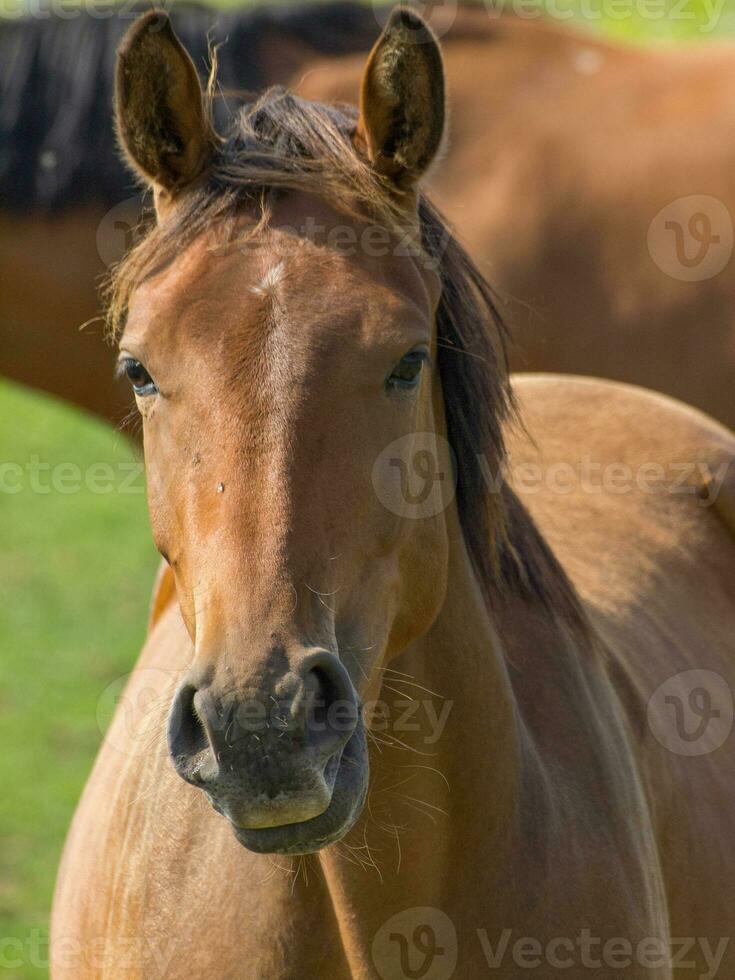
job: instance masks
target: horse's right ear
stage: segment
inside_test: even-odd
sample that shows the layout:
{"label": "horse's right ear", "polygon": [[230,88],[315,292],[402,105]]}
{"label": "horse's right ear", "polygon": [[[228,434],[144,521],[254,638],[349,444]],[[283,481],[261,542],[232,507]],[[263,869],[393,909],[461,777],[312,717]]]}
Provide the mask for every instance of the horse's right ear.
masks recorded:
{"label": "horse's right ear", "polygon": [[160,197],[173,198],[204,171],[210,160],[215,140],[214,131],[205,108],[201,85],[193,62],[173,31],[168,16],[161,11],[153,11],[138,19],[125,36],[118,51],[115,84],[115,116],[119,141],[133,169],[155,187],[158,207]]}
{"label": "horse's right ear", "polygon": [[438,42],[430,28],[412,8],[400,6],[393,11],[381,36],[376,43],[368,59],[361,86],[360,114],[355,141],[366,153],[374,169],[390,180],[400,192],[413,192],[440,151],[445,130],[445,94],[443,62]]}

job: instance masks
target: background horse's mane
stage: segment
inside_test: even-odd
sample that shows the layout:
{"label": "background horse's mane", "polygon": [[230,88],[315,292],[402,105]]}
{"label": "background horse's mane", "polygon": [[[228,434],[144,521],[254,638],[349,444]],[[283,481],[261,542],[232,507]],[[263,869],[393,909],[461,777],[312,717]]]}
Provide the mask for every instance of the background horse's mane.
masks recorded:
{"label": "background horse's mane", "polygon": [[[468,549],[489,601],[508,591],[540,599],[556,612],[578,619],[576,597],[556,560],[504,479],[497,478],[505,459],[503,427],[515,414],[507,367],[505,331],[490,286],[429,201],[422,196],[419,209],[421,241],[416,243],[420,261],[429,261],[441,277],[442,294],[437,314],[438,367],[442,381],[448,436],[456,461],[458,511]],[[213,235],[217,248],[255,233],[269,221],[269,206],[275,196],[296,191],[319,197],[338,210],[405,236],[406,217],[389,185],[354,148],[356,113],[351,107],[328,106],[303,100],[280,88],[272,88],[236,114],[227,137],[219,144],[205,177],[189,190],[169,218],[151,228],[113,273],[109,287],[108,320],[112,337],[119,337],[135,286],[175,259],[199,235]]]}
{"label": "background horse's mane", "polygon": [[[134,18],[150,10],[153,4],[144,0],[121,4],[100,0],[92,4],[60,10],[52,2],[37,14],[0,20],[0,185],[3,210],[22,212],[57,209],[93,201],[109,208],[135,192],[129,175],[114,151],[115,140],[108,109],[111,103],[116,49]],[[219,83],[225,93],[256,93],[274,81],[285,82],[290,75],[288,57],[282,56],[283,45],[292,45],[294,57],[336,56],[368,51],[380,33],[380,9],[358,0],[308,0],[292,5],[264,2],[242,9],[222,11],[190,0],[169,3],[171,22],[201,72],[207,69],[210,46],[218,45]],[[494,35],[499,20],[513,18],[500,3],[497,12],[485,22],[459,20],[451,25],[451,37],[477,37],[479,29]],[[459,0],[459,8],[486,10],[481,0]],[[222,122],[228,111],[224,100],[213,108]],[[278,64],[277,78],[273,73],[273,63]]]}
{"label": "background horse's mane", "polygon": [[[116,49],[135,16],[151,9],[150,2],[132,5],[96,4],[58,14],[53,4],[39,16],[0,20],[0,183],[4,210],[55,209],[92,200],[111,206],[135,191],[128,174],[114,151],[115,141],[110,115]],[[224,88],[257,92],[265,86],[263,55],[268,42],[296,42],[317,54],[335,55],[368,50],[381,29],[372,6],[345,0],[328,0],[318,3],[256,5],[244,10],[218,11],[198,3],[173,3],[170,16],[177,32],[193,56],[198,69],[205,69],[209,44],[224,42],[219,49],[219,80]]]}

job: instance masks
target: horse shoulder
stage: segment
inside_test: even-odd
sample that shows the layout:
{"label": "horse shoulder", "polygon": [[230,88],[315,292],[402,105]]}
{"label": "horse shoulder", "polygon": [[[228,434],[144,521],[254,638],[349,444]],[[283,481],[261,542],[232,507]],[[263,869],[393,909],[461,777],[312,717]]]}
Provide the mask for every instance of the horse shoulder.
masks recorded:
{"label": "horse shoulder", "polygon": [[636,387],[589,378],[541,375],[518,377],[516,388],[526,431],[510,434],[510,479],[515,481],[522,499],[588,608],[599,614],[635,677],[645,700],[667,676],[705,662],[728,675],[732,673],[732,632],[735,628],[735,434],[702,413],[668,397]]}
{"label": "horse shoulder", "polygon": [[515,383],[524,429],[510,433],[511,463],[537,464],[543,471],[561,463],[576,471],[571,485],[543,484],[540,499],[561,495],[574,500],[587,497],[588,509],[594,510],[593,497],[604,503],[602,510],[613,520],[617,511],[629,521],[640,517],[653,524],[658,516],[681,517],[680,529],[709,522],[708,511],[714,510],[730,530],[735,529],[735,433],[702,412],[658,392],[626,384],[593,378],[547,374],[516,376]]}
{"label": "horse shoulder", "polygon": [[[720,849],[703,859],[700,841],[727,839],[735,796],[735,766],[722,741],[729,733],[735,677],[735,434],[699,411],[646,389],[589,378],[542,375],[519,378],[515,388],[528,432],[510,435],[510,474],[519,477],[519,495],[571,579],[606,650],[606,669],[627,721],[629,742],[648,801],[665,882],[672,935],[726,935],[731,891],[723,904],[711,902],[709,883],[725,871],[725,880],[733,880],[735,862]],[[703,689],[713,714],[701,717],[705,741],[695,746],[689,737],[696,727],[688,716],[677,721],[672,712],[690,704],[689,691]],[[724,973],[735,976],[735,960],[729,959]],[[693,897],[699,913],[692,920]],[[721,720],[710,727],[709,717]]]}

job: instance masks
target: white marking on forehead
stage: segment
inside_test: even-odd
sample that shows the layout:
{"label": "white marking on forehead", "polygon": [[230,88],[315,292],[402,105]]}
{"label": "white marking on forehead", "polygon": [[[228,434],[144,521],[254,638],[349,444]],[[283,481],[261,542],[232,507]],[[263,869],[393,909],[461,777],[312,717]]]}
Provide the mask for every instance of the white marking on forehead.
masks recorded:
{"label": "white marking on forehead", "polygon": [[269,297],[275,300],[277,293],[277,288],[283,279],[285,272],[285,263],[280,261],[268,269],[259,283],[249,287],[249,291],[261,297]]}
{"label": "white marking on forehead", "polygon": [[604,56],[599,52],[589,48],[576,51],[573,61],[574,69],[579,73],[585,75],[593,75],[597,73],[602,69],[604,62]]}

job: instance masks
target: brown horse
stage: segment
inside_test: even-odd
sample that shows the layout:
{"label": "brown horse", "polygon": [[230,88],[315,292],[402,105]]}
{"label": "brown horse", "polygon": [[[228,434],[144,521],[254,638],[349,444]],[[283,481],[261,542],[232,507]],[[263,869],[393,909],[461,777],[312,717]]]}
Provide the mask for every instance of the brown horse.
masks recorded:
{"label": "brown horse", "polygon": [[127,687],[74,820],[56,889],[52,943],[53,977],[83,977],[362,978],[538,976],[655,978],[734,976],[735,950],[730,947],[735,859],[731,829],[735,767],[730,745],[735,617],[735,437],[720,425],[659,395],[600,381],[531,376],[515,386],[534,444],[518,431],[503,466],[512,402],[489,290],[420,192],[419,183],[440,148],[445,118],[439,45],[415,13],[398,9],[367,61],[359,118],[273,90],[242,112],[227,139],[216,134],[192,64],[163,15],[149,14],[133,28],[119,53],[117,127],[132,164],[154,188],[159,222],[118,271],[110,314],[143,420],[152,530],[164,564],[147,644]]}
{"label": "brown horse", "polygon": [[[431,184],[441,204],[504,297],[504,312],[516,342],[511,361],[517,369],[570,371],[640,383],[682,398],[735,426],[735,402],[730,393],[735,366],[735,291],[730,254],[735,197],[730,176],[735,168],[730,132],[735,131],[735,54],[728,44],[653,50],[619,46],[545,20],[489,16],[485,8],[460,8],[450,18],[440,5],[432,15],[444,38],[453,112],[450,149]],[[109,123],[101,116],[112,73],[110,58],[125,21],[82,14],[79,18],[0,25],[0,63],[11,66],[0,78],[0,171],[7,210],[0,220],[0,261],[7,274],[0,297],[0,372],[65,397],[107,418],[119,419],[130,402],[124,388],[109,385],[111,355],[98,342],[99,326],[77,329],[97,313],[96,285],[108,262],[120,256],[137,219],[136,196],[116,162]],[[362,53],[372,44],[379,28],[372,9],[339,0],[312,8],[261,8],[217,17],[195,6],[177,6],[175,23],[201,67],[206,60],[205,31],[215,27],[225,88],[257,88],[291,79],[308,98],[355,101],[362,67]],[[58,98],[58,65],[65,75],[64,99]]]}
{"label": "brown horse", "polygon": [[[138,2],[76,9],[44,16],[0,21],[0,263],[4,273],[0,299],[0,374],[61,397],[108,420],[120,422],[132,406],[127,386],[111,384],[115,353],[101,343],[99,287],[111,264],[121,259],[136,234],[144,203],[117,154],[107,109],[112,93],[115,51],[136,9],[143,13],[151,5]],[[307,61],[317,56],[368,50],[380,30],[371,8],[345,0],[329,0],[325,3],[289,6],[262,4],[250,9],[221,13],[195,3],[176,3],[172,16],[177,30],[191,48],[197,65],[203,67],[208,59],[208,41],[219,46],[220,80],[224,91],[235,93],[284,82]]]}
{"label": "brown horse", "polygon": [[[550,21],[490,16],[483,10],[462,10],[448,20],[438,9],[434,17],[451,40],[445,50],[452,107],[450,152],[432,180],[432,193],[505,300],[503,310],[517,345],[512,364],[518,369],[583,373],[641,384],[676,396],[735,426],[735,267],[731,256],[735,215],[735,142],[735,49],[730,43],[650,49],[618,45]],[[362,57],[354,55],[310,65],[294,80],[301,94],[315,100],[356,102],[362,67]]]}

